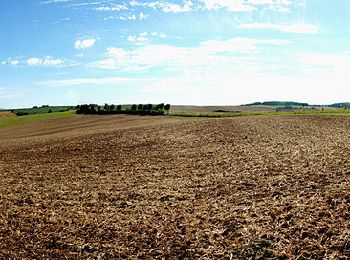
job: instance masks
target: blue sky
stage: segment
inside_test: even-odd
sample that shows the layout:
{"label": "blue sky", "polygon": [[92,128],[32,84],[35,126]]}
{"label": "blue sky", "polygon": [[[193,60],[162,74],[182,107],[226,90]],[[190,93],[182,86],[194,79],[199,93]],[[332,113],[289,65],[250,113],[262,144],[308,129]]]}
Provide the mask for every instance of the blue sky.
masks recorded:
{"label": "blue sky", "polygon": [[350,101],[350,81],[347,77],[350,73],[350,0],[170,0],[129,1],[109,0],[12,0],[0,2],[0,108],[25,107],[44,104],[57,105],[74,105],[80,103],[149,103],[168,102],[172,104],[220,105],[231,105],[270,100],[292,100],[313,103],[327,103]]}

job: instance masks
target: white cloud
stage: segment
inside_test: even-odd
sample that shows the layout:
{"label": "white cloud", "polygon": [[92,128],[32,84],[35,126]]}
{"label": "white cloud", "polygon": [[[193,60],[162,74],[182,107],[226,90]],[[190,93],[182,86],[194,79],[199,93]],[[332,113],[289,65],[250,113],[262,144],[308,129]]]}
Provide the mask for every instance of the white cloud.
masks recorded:
{"label": "white cloud", "polygon": [[30,58],[27,60],[27,64],[31,66],[38,66],[42,64],[42,59],[40,58]]}
{"label": "white cloud", "polygon": [[95,45],[96,41],[96,39],[87,39],[83,40],[76,40],[75,44],[75,48],[78,49],[83,49],[90,48]]}
{"label": "white cloud", "polygon": [[137,16],[135,15],[123,15],[118,18],[121,20],[136,20],[137,18]]}
{"label": "white cloud", "polygon": [[140,43],[148,42],[147,32],[143,32],[138,35],[129,35],[127,38],[128,41],[131,42],[135,42],[139,43],[142,42]]}
{"label": "white cloud", "polygon": [[189,12],[193,11],[193,4],[191,0],[185,0],[183,5],[181,5],[164,1],[145,2],[141,2],[134,0],[129,3],[133,7],[147,7],[149,8],[161,10],[166,13],[180,13]]}
{"label": "white cloud", "polygon": [[70,0],[50,0],[41,2],[42,4],[46,4],[59,3],[64,3],[72,1]]}
{"label": "white cloud", "polygon": [[121,84],[130,82],[141,81],[149,81],[154,79],[152,79],[147,78],[147,79],[143,78],[137,79],[138,78],[120,77],[107,77],[103,78],[76,78],[72,79],[56,80],[45,81],[37,82],[38,85],[51,86],[68,86],[89,85],[100,85],[117,84]]}
{"label": "white cloud", "polygon": [[288,33],[307,34],[317,34],[319,30],[317,26],[310,24],[280,24],[260,23],[252,23],[248,24],[243,24],[238,26],[239,28],[252,29],[269,29],[276,30],[282,32]]}
{"label": "white cloud", "polygon": [[223,8],[233,12],[250,12],[256,10],[260,6],[261,6],[268,10],[272,10],[277,12],[286,13],[290,12],[289,6],[294,2],[291,0],[201,0],[204,4],[204,10],[215,10]]}
{"label": "white cloud", "polygon": [[215,66],[219,67],[224,66],[223,62],[230,63],[234,60],[233,55],[251,54],[256,53],[268,46],[282,46],[288,44],[288,41],[275,39],[234,38],[227,40],[215,40],[203,42],[197,47],[179,47],[168,45],[148,45],[137,48],[133,50],[127,50],[111,47],[107,49],[106,58],[90,65],[102,69],[116,69],[130,71],[146,70],[157,67],[162,67],[166,69],[172,69],[194,68],[199,67],[208,68],[211,66]]}
{"label": "white cloud", "polygon": [[124,5],[116,4],[117,5],[109,6],[103,6],[96,8],[95,9],[95,10],[100,11],[117,11],[128,10],[128,7]]}
{"label": "white cloud", "polygon": [[250,5],[245,2],[241,0],[237,1],[227,0],[204,0],[205,9],[208,10],[214,10],[218,9],[225,8],[230,11],[237,12],[249,12],[254,10],[255,8],[251,5]]}
{"label": "white cloud", "polygon": [[148,15],[145,15],[145,14],[141,12],[139,15],[139,20],[147,19],[148,17]]}
{"label": "white cloud", "polygon": [[7,65],[16,66],[20,64],[20,62],[19,58],[8,58],[8,59],[1,62],[3,66],[4,65]]}
{"label": "white cloud", "polygon": [[48,56],[44,57],[35,57],[25,58],[21,57],[13,58],[8,58],[8,59],[1,62],[1,64],[6,65],[8,65],[16,67],[22,65],[37,66],[54,67],[63,66],[65,62],[61,59],[56,59],[51,56]]}
{"label": "white cloud", "polygon": [[[120,17],[116,19],[123,20],[141,20],[149,18],[147,17],[149,16],[141,12],[139,15],[135,14],[129,15],[123,15],[119,16]],[[114,18],[116,17],[111,17]]]}
{"label": "white cloud", "polygon": [[162,39],[168,38],[168,35],[163,33],[153,32],[150,34],[154,37],[158,37]]}
{"label": "white cloud", "polygon": [[144,32],[137,35],[129,35],[127,38],[128,41],[134,43],[138,45],[142,45],[143,44],[148,43],[152,40],[156,38],[164,39],[168,37],[169,36],[163,33],[154,32],[150,33]]}
{"label": "white cloud", "polygon": [[59,66],[64,64],[64,61],[60,59],[54,59],[54,58],[50,56],[47,56],[43,58],[34,57],[30,58],[25,61],[27,65],[32,66],[44,66],[48,67],[53,66]]}

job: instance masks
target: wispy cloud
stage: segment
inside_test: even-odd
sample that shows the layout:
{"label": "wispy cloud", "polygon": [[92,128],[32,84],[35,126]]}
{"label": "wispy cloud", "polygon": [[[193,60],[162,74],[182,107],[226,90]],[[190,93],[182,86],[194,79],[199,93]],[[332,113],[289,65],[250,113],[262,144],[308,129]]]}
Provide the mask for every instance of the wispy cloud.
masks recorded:
{"label": "wispy cloud", "polygon": [[120,77],[104,77],[102,78],[77,78],[69,79],[57,80],[43,81],[37,82],[38,85],[51,86],[68,86],[89,85],[101,85],[116,84],[120,84],[138,81],[136,82],[145,81],[151,81],[155,79],[147,78],[142,78]]}
{"label": "wispy cloud", "polygon": [[157,38],[164,39],[168,37],[169,36],[163,33],[154,32],[148,33],[149,32],[144,32],[137,35],[129,35],[127,38],[128,41],[135,44],[140,45],[147,43]]}
{"label": "wispy cloud", "polygon": [[16,66],[20,64],[20,58],[9,58],[1,62],[2,65],[7,65]]}
{"label": "wispy cloud", "polygon": [[112,6],[101,6],[97,8],[95,8],[95,10],[100,11],[117,11],[128,10],[128,7],[125,5],[116,4]]}
{"label": "wispy cloud", "polygon": [[[0,87],[0,99],[4,99],[11,98],[15,95],[14,94],[13,90],[10,89],[5,87]],[[2,106],[1,108],[3,108]]]}
{"label": "wispy cloud", "polygon": [[48,1],[44,1],[40,2],[43,4],[47,4],[60,3],[64,3],[72,1],[70,0],[46,0]]}
{"label": "wispy cloud", "polygon": [[131,42],[138,43],[142,42],[140,43],[148,42],[147,32],[143,32],[138,35],[129,35],[127,38],[128,41]]}
{"label": "wispy cloud", "polygon": [[94,46],[96,42],[96,39],[86,39],[84,40],[77,40],[75,41],[75,45],[74,45],[76,49],[85,49],[90,48]]}
{"label": "wispy cloud", "polygon": [[147,19],[148,17],[148,15],[147,15],[142,12],[138,14],[124,15],[122,15],[118,17],[106,17],[108,18],[104,20],[111,19],[128,20],[140,20]]}
{"label": "wispy cloud", "polygon": [[282,32],[288,33],[307,34],[317,34],[319,30],[320,29],[316,26],[311,24],[281,24],[261,23],[251,23],[247,24],[243,24],[238,26],[239,28],[250,29],[269,29],[276,30]]}
{"label": "wispy cloud", "polygon": [[[264,39],[242,38],[234,38],[226,40],[215,40],[202,42],[198,47],[180,47],[169,45],[147,45],[131,50],[112,47],[108,48],[105,55],[105,59],[92,63],[90,66],[103,69],[117,69],[129,71],[133,71],[148,70],[157,67],[162,67],[165,69],[182,69],[185,67],[191,69],[203,67],[203,68],[212,66],[223,67],[234,60],[234,55],[239,55],[256,53],[262,50],[268,46],[284,46],[288,44],[288,41],[276,39]],[[137,40],[133,38],[131,40]]]}
{"label": "wispy cloud", "polygon": [[13,58],[9,58],[1,62],[1,64],[5,65],[9,65],[13,67],[24,66],[22,65],[37,67],[60,67],[65,66],[65,61],[61,59],[53,58],[52,56],[38,57],[32,57],[26,58],[22,56],[20,57]]}
{"label": "wispy cloud", "polygon": [[134,0],[129,3],[133,7],[147,7],[149,8],[161,10],[166,13],[180,13],[189,12],[193,10],[193,4],[191,0],[185,0],[183,5],[178,4],[165,1],[144,2],[141,2]]}
{"label": "wispy cloud", "polygon": [[33,57],[26,60],[27,65],[32,66],[43,66],[48,67],[53,66],[60,66],[64,64],[64,61],[60,59],[54,59],[54,58],[50,56],[47,56],[43,58],[35,57]]}
{"label": "wispy cloud", "polygon": [[205,10],[212,10],[225,9],[229,11],[236,12],[251,12],[258,9],[258,7],[262,7],[267,10],[271,10],[277,12],[286,13],[290,12],[289,6],[293,4],[293,0],[234,0],[236,1],[228,0],[203,0]]}
{"label": "wispy cloud", "polygon": [[128,2],[120,3],[113,3],[113,1],[101,1],[101,0],[89,2],[76,3],[71,0],[48,0],[41,3],[46,4],[70,2],[69,6],[74,7],[80,6],[99,5],[98,7],[93,10],[109,12],[110,11],[116,11],[135,10],[135,8],[148,8],[161,11],[165,13],[183,13],[197,11],[208,11],[222,9],[234,12],[251,12],[261,7],[267,10],[283,13],[287,13],[292,12],[290,8],[294,2],[293,0],[184,0],[180,3],[174,0],[170,1],[157,0],[155,1],[146,1],[132,0]]}
{"label": "wispy cloud", "polygon": [[248,4],[243,1],[219,0],[204,0],[204,9],[207,10],[215,10],[219,9],[224,8],[230,11],[237,12],[249,12],[254,10],[254,7]]}

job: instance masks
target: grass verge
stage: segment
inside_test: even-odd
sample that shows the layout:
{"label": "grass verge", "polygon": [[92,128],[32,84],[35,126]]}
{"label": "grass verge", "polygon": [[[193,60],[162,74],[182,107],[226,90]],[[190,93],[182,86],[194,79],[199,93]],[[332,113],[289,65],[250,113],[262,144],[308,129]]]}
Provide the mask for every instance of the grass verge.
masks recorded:
{"label": "grass verge", "polygon": [[75,111],[68,111],[64,112],[59,112],[43,114],[38,114],[22,116],[18,116],[6,118],[0,118],[0,128],[18,125],[33,123],[33,122],[51,119],[67,118],[76,116]]}

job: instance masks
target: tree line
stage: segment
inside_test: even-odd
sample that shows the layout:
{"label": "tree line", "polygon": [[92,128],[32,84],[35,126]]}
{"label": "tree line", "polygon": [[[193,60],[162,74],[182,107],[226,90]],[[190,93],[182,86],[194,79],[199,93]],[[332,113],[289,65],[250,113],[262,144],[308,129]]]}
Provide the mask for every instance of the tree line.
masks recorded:
{"label": "tree line", "polygon": [[265,102],[256,102],[248,104],[242,105],[245,106],[257,106],[261,105],[266,106],[275,106],[288,107],[292,107],[296,106],[301,107],[309,106],[309,104],[308,103],[304,103],[289,101],[269,101]]}
{"label": "tree line", "polygon": [[76,106],[76,114],[97,114],[101,115],[108,114],[122,114],[145,115],[160,115],[169,114],[170,104],[166,104],[162,103],[157,105],[149,104],[140,104],[138,105],[134,104],[130,106],[126,106],[110,104],[106,103],[103,107],[96,104],[84,104]]}

